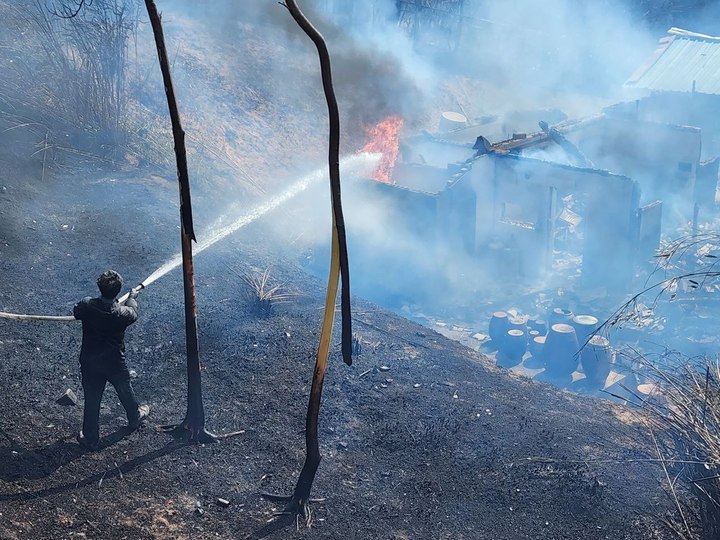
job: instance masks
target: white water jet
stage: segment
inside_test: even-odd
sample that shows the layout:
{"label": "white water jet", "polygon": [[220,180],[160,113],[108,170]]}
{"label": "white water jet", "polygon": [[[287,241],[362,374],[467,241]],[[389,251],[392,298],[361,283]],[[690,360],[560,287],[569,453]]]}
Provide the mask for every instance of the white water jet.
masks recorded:
{"label": "white water jet", "polygon": [[[324,180],[328,180],[327,167],[318,169],[290,186],[284,191],[240,217],[228,225],[209,231],[204,239],[197,243],[193,250],[195,256],[241,228],[249,224],[293,198],[314,184]],[[363,153],[341,159],[340,164],[341,174],[369,176],[376,167],[380,158],[380,154],[368,153]],[[177,254],[156,270],[142,282],[142,286],[146,287],[158,279],[182,264],[182,254]]]}
{"label": "white water jet", "polygon": [[[193,252],[197,255],[224,238],[261,217],[304,191],[313,184],[328,179],[327,168],[320,168],[292,185],[283,192],[227,225],[210,231],[206,239],[198,243]],[[344,158],[340,162],[341,173],[358,176],[369,176],[378,165],[381,155],[376,153],[363,153]],[[182,262],[182,254],[177,254],[156,270],[141,283],[142,287],[146,287],[175,268],[179,267]],[[0,311],[0,318],[24,320],[76,321],[73,316],[22,315]],[[121,303],[129,298],[129,292],[117,299]]]}

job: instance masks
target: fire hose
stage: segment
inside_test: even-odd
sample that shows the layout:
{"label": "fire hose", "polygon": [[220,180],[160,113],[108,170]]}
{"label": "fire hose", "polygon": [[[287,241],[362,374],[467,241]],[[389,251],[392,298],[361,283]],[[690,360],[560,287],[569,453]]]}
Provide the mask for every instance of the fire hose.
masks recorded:
{"label": "fire hose", "polygon": [[[19,314],[0,311],[0,318],[15,320],[28,320],[51,321],[61,322],[76,321],[75,317],[71,315],[67,316],[36,315]],[[122,304],[129,298],[131,293],[137,293],[146,287],[141,283],[129,292],[117,299],[118,303]]]}

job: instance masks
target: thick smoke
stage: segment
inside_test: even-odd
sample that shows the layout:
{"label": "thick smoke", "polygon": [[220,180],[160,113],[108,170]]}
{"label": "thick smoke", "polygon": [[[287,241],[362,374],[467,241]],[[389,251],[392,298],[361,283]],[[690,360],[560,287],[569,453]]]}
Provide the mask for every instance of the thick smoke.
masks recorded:
{"label": "thick smoke", "polygon": [[[584,3],[569,0],[484,2],[465,0],[462,14],[452,22],[437,22],[438,14],[429,8],[401,20],[403,6],[414,3],[385,0],[351,3],[334,0],[307,0],[299,4],[325,36],[334,62],[334,80],[343,118],[345,140],[360,143],[365,127],[394,114],[402,116],[410,128],[435,128],[442,109],[462,109],[472,120],[487,115],[501,115],[515,111],[558,108],[573,116],[590,113],[622,96],[622,84],[653,48],[657,36],[646,30],[642,21],[618,0]],[[170,14],[183,8],[186,14],[207,22],[207,37],[221,41],[226,48],[244,36],[237,29],[252,27],[253,38],[278,45],[276,52],[285,56],[282,62],[271,56],[259,67],[250,71],[243,55],[244,43],[237,43],[236,56],[229,47],[227,61],[266,97],[285,103],[310,102],[319,114],[323,113],[316,72],[318,68],[313,46],[297,27],[284,6],[269,0],[225,1],[215,2],[172,2],[164,6]],[[288,63],[303,67],[306,77],[294,72],[291,83],[284,66]],[[437,29],[444,24],[453,28],[450,38]]]}
{"label": "thick smoke", "polygon": [[[406,134],[437,130],[441,111],[458,110],[474,125],[499,116],[498,134],[536,129],[538,119],[552,120],[546,110],[559,109],[572,118],[601,111],[602,106],[624,99],[623,83],[653,50],[658,36],[658,21],[645,22],[646,11],[622,0],[600,0],[596,2],[507,0],[499,1],[465,0],[460,14],[448,16],[429,9],[402,11],[411,4],[426,7],[433,2],[301,0],[300,5],[326,37],[333,60],[333,73],[342,116],[343,153],[354,153],[366,143],[366,128],[388,116],[399,115],[405,120]],[[248,208],[261,197],[269,197],[325,161],[327,111],[321,89],[316,51],[283,6],[272,0],[160,0],[176,85],[186,127],[195,190],[208,193],[210,205],[198,200],[198,220],[214,221],[232,201],[227,196],[211,198],[234,183],[249,186],[240,199]],[[434,284],[460,284],[457,292],[469,283],[485,286],[479,270],[468,277],[465,261],[457,261],[451,246],[435,251],[428,248],[428,240],[405,237],[397,220],[408,218],[368,197],[363,190],[347,190],[346,202],[351,209],[348,229],[355,232],[356,253],[362,254],[361,239],[367,239],[367,252],[402,253],[403,264],[393,268],[357,259],[359,283],[402,282],[395,273],[415,269],[444,276]],[[140,126],[130,126],[139,142],[167,140],[164,156],[172,156],[164,99],[148,26],[142,25],[132,54],[128,88],[143,108],[157,115]],[[298,243],[313,247],[326,238],[329,225],[327,193],[303,199],[294,212],[287,212],[277,221],[285,227],[304,210],[307,232]],[[153,164],[146,147],[137,154]],[[545,159],[563,160],[563,156],[545,155]],[[448,174],[440,163],[437,175]],[[706,25],[691,29],[711,32]]]}
{"label": "thick smoke", "polygon": [[[352,13],[360,21],[353,21],[339,2],[323,2],[324,16],[336,23],[323,22],[335,58],[344,60],[335,64],[339,98],[347,105],[368,111],[364,116],[399,113],[412,123],[418,119],[427,119],[427,128],[435,132],[442,108],[461,104],[471,123],[483,115],[507,116],[505,131],[536,129],[537,119],[528,122],[516,111],[561,108],[572,116],[599,112],[602,106],[623,97],[622,84],[654,48],[657,37],[644,28],[620,2],[580,3],[567,0],[544,2],[466,2],[455,45],[432,24],[433,12],[427,9],[410,33],[398,26],[396,2],[387,0],[378,11],[384,15],[369,18],[366,13]],[[347,190],[348,228],[354,241],[355,283],[363,294],[404,289],[394,300],[400,303],[423,297],[423,303],[458,300],[473,290],[503,289],[487,276],[484,267],[468,260],[453,247],[460,240],[450,238],[434,246],[435,239],[423,234],[413,237],[405,234],[411,217],[360,190]],[[377,76],[388,66],[402,75],[388,85],[385,78]],[[314,199],[323,201],[313,215],[323,215],[326,199]],[[441,166],[436,173],[439,177],[450,176]]]}
{"label": "thick smoke", "polygon": [[[354,129],[376,122],[389,115],[398,113],[411,118],[421,107],[424,93],[419,87],[430,80],[431,70],[423,59],[412,55],[412,46],[406,35],[398,29],[392,18],[394,11],[393,2],[377,1],[350,7],[348,3],[313,0],[298,3],[302,9],[327,40],[333,63],[333,79],[343,115]],[[240,2],[224,1],[216,2],[195,2],[182,4],[188,15],[200,16],[220,32],[209,32],[209,37],[220,39],[226,44],[237,38],[238,26],[254,25],[259,38],[275,43],[281,47],[288,60],[318,70],[315,48],[293,20],[288,11],[280,3],[264,0],[251,0]],[[297,89],[298,80],[289,81],[286,73],[278,69],[273,78],[276,88],[290,87]],[[318,88],[316,75],[311,72],[311,82]],[[268,70],[273,71],[272,59],[268,59]],[[353,18],[342,18],[348,12],[353,12]],[[300,88],[307,90],[300,80]]]}
{"label": "thick smoke", "polygon": [[616,97],[622,84],[653,48],[656,37],[645,29],[642,22],[633,18],[632,14],[620,1],[577,2],[570,0],[550,0],[542,2],[529,2],[521,0],[508,0],[501,2],[472,2],[473,6],[466,10],[471,28],[463,43],[464,48],[473,45],[474,53],[469,52],[469,57],[477,62],[479,77],[487,69],[487,75],[498,84],[505,85],[508,99],[519,98],[522,102],[529,97],[543,97],[577,91],[590,95]]}
{"label": "thick smoke", "polygon": [[[406,119],[406,136],[425,128],[435,132],[443,110],[460,110],[475,124],[497,115],[499,136],[537,129],[537,120],[560,116],[557,109],[574,118],[600,112],[602,107],[632,97],[622,84],[653,51],[657,40],[667,29],[635,4],[618,0],[579,2],[571,0],[482,2],[466,0],[461,18],[451,34],[445,33],[432,10],[422,10],[413,21],[400,23],[398,8],[407,3],[385,0],[349,3],[338,0],[308,0],[299,3],[327,38],[333,61],[335,85],[343,117],[343,150],[353,153],[364,144],[364,127],[395,113]],[[289,183],[298,170],[311,170],[324,161],[326,117],[315,50],[283,7],[272,1],[223,2],[187,3],[187,14],[206,22],[206,35],[228,52],[224,61],[240,83],[272,104],[265,136],[282,128],[295,149],[298,139],[307,141],[308,154],[290,156],[277,167]],[[458,299],[471,304],[479,297],[498,297],[516,290],[490,276],[486,262],[471,261],[454,248],[455,238],[436,246],[430,237],[406,235],[408,216],[365,191],[351,188],[351,178],[344,178],[355,291],[382,303],[399,305],[421,300],[424,305],[457,304]],[[324,274],[329,226],[329,201],[324,187],[299,198],[289,210],[272,216],[279,226],[278,241],[309,249],[315,262],[312,269]],[[538,159],[567,163],[567,156],[556,146],[534,155]],[[261,127],[257,124],[237,127],[239,137],[251,137]],[[256,43],[273,44],[265,58],[256,58]],[[274,139],[268,139],[267,153],[275,154]],[[178,2],[167,3],[168,12],[177,11]],[[610,162],[593,156],[600,167]],[[441,163],[437,175],[446,175]]]}

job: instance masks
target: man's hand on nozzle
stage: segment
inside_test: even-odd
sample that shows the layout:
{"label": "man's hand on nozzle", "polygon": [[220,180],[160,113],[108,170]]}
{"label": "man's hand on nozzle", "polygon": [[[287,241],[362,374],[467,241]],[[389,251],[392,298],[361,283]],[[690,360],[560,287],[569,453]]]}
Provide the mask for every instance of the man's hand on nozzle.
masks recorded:
{"label": "man's hand on nozzle", "polygon": [[138,285],[138,286],[132,289],[131,290],[129,294],[129,298],[134,299],[138,296],[140,291],[144,288],[143,285]]}

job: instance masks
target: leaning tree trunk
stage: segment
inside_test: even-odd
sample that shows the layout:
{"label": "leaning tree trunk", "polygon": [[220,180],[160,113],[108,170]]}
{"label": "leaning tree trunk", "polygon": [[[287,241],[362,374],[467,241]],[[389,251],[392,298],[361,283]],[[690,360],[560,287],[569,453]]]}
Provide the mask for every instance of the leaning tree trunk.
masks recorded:
{"label": "leaning tree trunk", "polygon": [[337,233],[333,222],[333,230],[331,254],[331,265],[326,296],[324,316],[314,370],[307,412],[305,436],[306,444],[306,458],[293,494],[289,501],[285,511],[304,515],[309,523],[310,517],[307,507],[313,482],[321,460],[321,455],[319,449],[318,424],[324,378],[327,366],[334,322],[335,303],[337,295],[340,268],[339,261],[339,245]]}
{"label": "leaning tree trunk", "polygon": [[285,513],[300,514],[306,517],[309,526],[310,520],[308,504],[313,482],[321,459],[318,436],[318,423],[324,378],[330,350],[339,277],[342,277],[341,305],[342,321],[342,350],[343,360],[350,366],[352,362],[352,337],[348,259],[345,229],[340,190],[339,153],[339,140],[340,136],[339,113],[332,83],[330,58],[326,44],[322,36],[307,19],[297,5],[296,0],[287,0],[285,5],[294,19],[316,46],[319,54],[323,87],[329,111],[329,170],[333,216],[331,262],[326,295],[324,316],[314,371],[306,419],[306,459],[292,496],[288,497],[266,496],[271,499],[287,501]]}
{"label": "leaning tree trunk", "polygon": [[185,141],[185,133],[182,127],[170,70],[161,22],[161,17],[153,0],[145,0],[146,5],[154,35],[171,119],[177,167],[180,197],[181,236],[184,296],[188,385],[187,408],[185,419],[179,425],[168,427],[168,431],[191,442],[208,442],[216,440],[215,436],[205,430],[205,418],[202,397],[196,303],[192,251],[192,242],[195,238],[193,226],[190,190]]}

